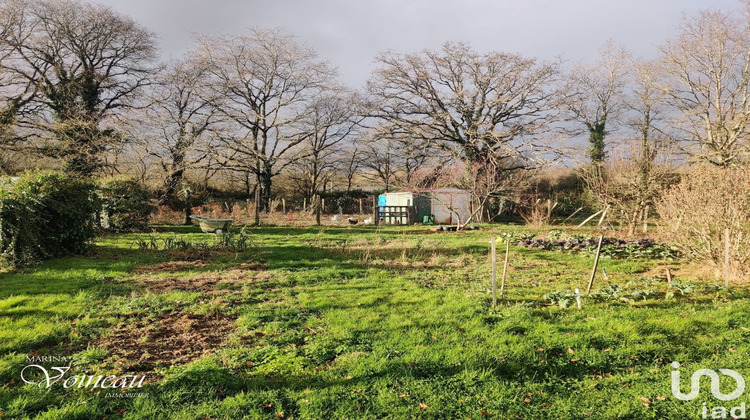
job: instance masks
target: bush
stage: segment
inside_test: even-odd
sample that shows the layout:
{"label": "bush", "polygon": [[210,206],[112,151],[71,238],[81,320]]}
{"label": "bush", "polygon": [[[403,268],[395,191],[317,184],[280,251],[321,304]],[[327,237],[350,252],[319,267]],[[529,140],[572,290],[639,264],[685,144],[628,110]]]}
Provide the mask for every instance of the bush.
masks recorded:
{"label": "bush", "polygon": [[90,182],[58,173],[33,171],[25,173],[13,183],[7,178],[0,182],[0,254],[5,263],[14,266],[20,266],[41,260],[68,254],[85,252],[88,248],[88,243],[96,234],[95,216],[98,209],[98,200],[95,193],[95,186]]}
{"label": "bush", "polygon": [[149,217],[154,208],[150,201],[150,195],[147,189],[138,182],[130,179],[115,179],[107,182],[101,187],[100,192],[102,203],[102,225],[107,229],[120,232],[142,231],[147,228]]}
{"label": "bush", "polygon": [[668,190],[657,204],[657,210],[662,219],[670,226],[672,236],[671,241],[682,248],[691,257],[700,261],[707,261],[718,267],[723,266],[724,254],[724,230],[729,227],[731,241],[730,256],[733,272],[740,275],[749,274],[748,267],[750,260],[750,168],[711,168],[701,167],[693,170],[678,184]]}

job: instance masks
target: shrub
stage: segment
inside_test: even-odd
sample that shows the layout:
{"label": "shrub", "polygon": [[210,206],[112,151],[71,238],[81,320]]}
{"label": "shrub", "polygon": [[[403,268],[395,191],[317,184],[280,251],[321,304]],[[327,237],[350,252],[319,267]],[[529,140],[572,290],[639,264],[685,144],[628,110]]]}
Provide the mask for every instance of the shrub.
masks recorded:
{"label": "shrub", "polygon": [[150,201],[149,191],[137,181],[129,179],[115,179],[107,182],[101,187],[100,192],[102,203],[102,226],[110,230],[117,231],[141,231],[146,229],[150,215],[154,208]]}
{"label": "shrub", "polygon": [[681,182],[668,190],[657,204],[657,210],[662,219],[671,227],[672,242],[683,248],[686,253],[695,259],[722,266],[724,257],[724,230],[730,228],[731,247],[730,252],[731,264],[735,274],[748,274],[748,265],[750,258],[750,168],[715,168],[699,167],[683,178]]}
{"label": "shrub", "polygon": [[14,183],[6,179],[0,185],[0,254],[6,263],[13,266],[21,266],[36,261],[72,253],[82,253],[88,249],[88,243],[96,234],[95,214],[98,208],[98,202],[95,192],[95,186],[90,182],[58,173],[33,171],[25,173]]}

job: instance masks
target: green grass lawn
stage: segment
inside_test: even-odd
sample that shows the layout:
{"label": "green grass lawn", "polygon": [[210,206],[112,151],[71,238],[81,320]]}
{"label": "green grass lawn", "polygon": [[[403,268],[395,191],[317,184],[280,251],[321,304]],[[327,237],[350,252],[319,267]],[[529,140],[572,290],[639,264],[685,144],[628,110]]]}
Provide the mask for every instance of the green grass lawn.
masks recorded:
{"label": "green grass lawn", "polygon": [[[666,266],[678,273],[685,262],[643,258],[603,258],[600,265],[609,273],[606,282],[599,273],[594,296],[583,296],[583,309],[558,305],[544,295],[585,288],[594,258],[590,252],[544,251],[511,246],[507,291],[494,310],[491,306],[488,253],[488,237],[510,232],[548,234],[517,227],[494,226],[471,232],[429,233],[425,227],[275,227],[247,228],[255,244],[243,251],[139,249],[138,242],[175,238],[198,242],[212,240],[193,227],[161,227],[153,234],[110,235],[100,238],[90,255],[60,259],[0,277],[0,414],[5,418],[77,419],[106,418],[236,419],[246,417],[331,419],[336,418],[701,418],[702,402],[730,407],[749,401],[746,395],[727,403],[711,397],[706,380],[699,398],[685,403],[670,393],[671,361],[681,362],[682,390],[687,393],[689,376],[697,369],[734,369],[749,378],[750,303],[747,290],[738,286],[728,291],[684,272],[671,288],[659,277]],[[120,391],[25,384],[19,374],[31,356],[74,357],[69,374],[145,374],[144,387],[124,391],[143,395],[118,397]],[[721,390],[731,391],[731,380]]]}

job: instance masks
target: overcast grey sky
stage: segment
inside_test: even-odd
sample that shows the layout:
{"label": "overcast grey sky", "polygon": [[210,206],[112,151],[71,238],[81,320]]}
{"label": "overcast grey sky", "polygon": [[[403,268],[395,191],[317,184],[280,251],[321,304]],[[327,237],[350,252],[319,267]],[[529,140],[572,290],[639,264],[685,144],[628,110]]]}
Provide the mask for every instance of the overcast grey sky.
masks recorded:
{"label": "overcast grey sky", "polygon": [[673,34],[683,14],[706,8],[739,10],[740,2],[735,0],[396,0],[87,0],[107,5],[133,18],[159,35],[161,42],[162,56],[166,59],[179,57],[191,46],[194,33],[210,34],[240,32],[248,26],[282,27],[302,40],[338,67],[342,80],[353,87],[360,87],[369,76],[373,58],[378,51],[389,50],[408,52],[439,48],[444,41],[467,41],[479,51],[497,50],[549,59],[559,56],[572,61],[592,59],[601,45],[609,38],[630,49],[637,55],[646,57],[655,55],[656,46]]}

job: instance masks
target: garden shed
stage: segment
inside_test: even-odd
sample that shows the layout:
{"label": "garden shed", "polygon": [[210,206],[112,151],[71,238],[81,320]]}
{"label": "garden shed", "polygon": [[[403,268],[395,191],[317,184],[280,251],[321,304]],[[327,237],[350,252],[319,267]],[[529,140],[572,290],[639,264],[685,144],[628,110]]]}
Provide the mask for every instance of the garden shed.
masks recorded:
{"label": "garden shed", "polygon": [[465,222],[471,214],[472,206],[470,191],[454,188],[440,188],[409,191],[400,191],[384,193],[378,197],[378,205],[376,209],[375,219],[376,223],[393,224],[404,224],[421,223],[428,219],[437,224],[454,224]]}

